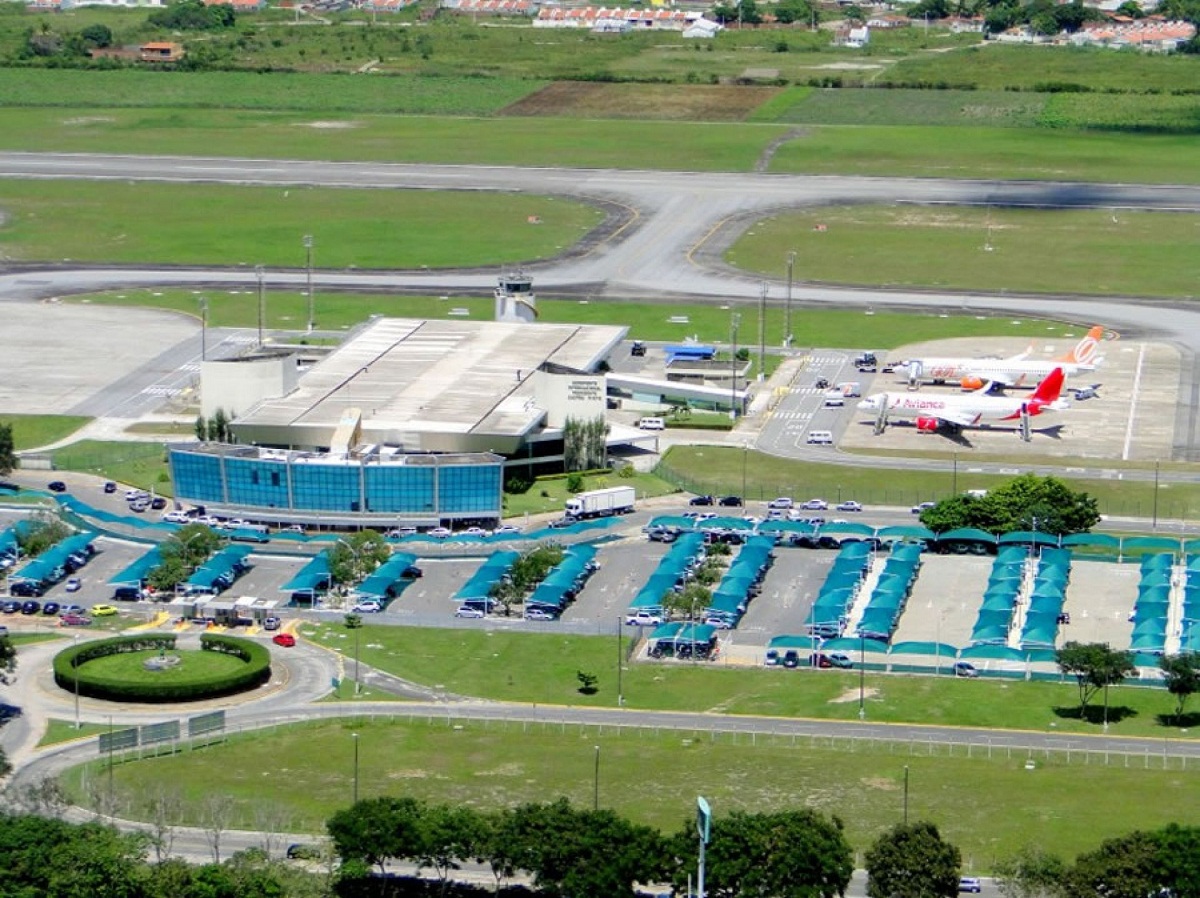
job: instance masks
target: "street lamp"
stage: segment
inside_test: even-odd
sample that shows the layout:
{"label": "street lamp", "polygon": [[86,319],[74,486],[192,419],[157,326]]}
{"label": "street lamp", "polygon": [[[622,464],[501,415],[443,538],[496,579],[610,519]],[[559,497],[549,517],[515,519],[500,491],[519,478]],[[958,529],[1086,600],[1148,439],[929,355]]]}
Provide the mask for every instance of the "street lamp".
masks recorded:
{"label": "street lamp", "polygon": [[742,457],[742,484],[741,495],[744,504],[746,498],[747,482],[747,462],[749,443],[743,442],[742,446],[743,450]]}
{"label": "street lamp", "polygon": [[79,699],[78,662],[77,652],[79,641],[79,635],[77,632],[74,636],[74,646],[76,650],[75,656],[72,659],[72,665],[74,685],[74,704],[75,730],[81,729]]}
{"label": "street lamp", "polygon": [[306,284],[308,311],[307,329],[310,334],[314,328],[314,301],[312,277],[312,260],[314,240],[312,235],[303,235],[302,242],[306,252]]}
{"label": "street lamp", "polygon": [[903,822],[906,827],[908,824],[908,806],[909,784],[909,767],[905,764],[904,769],[903,802]]}
{"label": "street lamp", "polygon": [[201,338],[201,355],[202,361],[206,360],[208,313],[209,307],[207,298],[201,295],[198,299],[200,308],[202,329]]}
{"label": "street lamp", "polygon": [[623,707],[622,671],[623,663],[622,628],[623,621],[621,616],[618,616],[616,624],[617,666],[618,708]]}
{"label": "street lamp", "polygon": [[598,811],[599,803],[599,782],[600,760],[600,745],[594,745],[594,794],[593,809]]}
{"label": "street lamp", "polygon": [[756,379],[761,383],[765,378],[765,352],[766,304],[768,293],[768,285],[765,280],[761,282],[760,291],[759,316],[758,326],[759,346],[759,368]]}
{"label": "street lamp", "polygon": [[860,720],[865,720],[865,633],[860,627],[859,631],[860,641],[860,681],[859,710],[858,715]]}
{"label": "street lamp", "polygon": [[260,264],[255,266],[258,289],[258,312],[257,316],[258,332],[258,344],[260,348],[264,345],[264,326],[265,304],[264,279],[264,266]]}
{"label": "street lamp", "polygon": [[787,269],[787,287],[785,305],[784,348],[790,348],[792,341],[792,299],[793,275],[796,251],[788,252]]}
{"label": "street lamp", "polygon": [[356,732],[351,734],[353,741],[353,803],[357,805],[359,790],[359,734]]}
{"label": "street lamp", "polygon": [[1156,459],[1155,467],[1152,519],[1152,529],[1157,530],[1158,506],[1159,476],[1159,469],[1160,463]]}
{"label": "street lamp", "polygon": [[738,328],[740,323],[740,313],[734,312],[731,316],[731,342],[732,346],[731,365],[731,402],[730,415],[731,421],[735,421],[737,416],[737,354],[738,350],[737,343]]}

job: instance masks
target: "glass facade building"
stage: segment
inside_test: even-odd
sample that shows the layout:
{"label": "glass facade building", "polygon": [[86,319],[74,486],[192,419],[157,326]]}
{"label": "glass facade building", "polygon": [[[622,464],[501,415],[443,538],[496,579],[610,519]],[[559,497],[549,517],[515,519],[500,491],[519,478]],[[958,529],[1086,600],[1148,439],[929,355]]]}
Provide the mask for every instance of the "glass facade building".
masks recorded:
{"label": "glass facade building", "polygon": [[499,519],[501,512],[504,458],[490,453],[433,454],[373,454],[345,457],[235,445],[191,443],[167,447],[176,499],[204,506],[210,510],[268,522],[327,523],[333,525],[392,525],[408,523],[430,526],[460,520]]}

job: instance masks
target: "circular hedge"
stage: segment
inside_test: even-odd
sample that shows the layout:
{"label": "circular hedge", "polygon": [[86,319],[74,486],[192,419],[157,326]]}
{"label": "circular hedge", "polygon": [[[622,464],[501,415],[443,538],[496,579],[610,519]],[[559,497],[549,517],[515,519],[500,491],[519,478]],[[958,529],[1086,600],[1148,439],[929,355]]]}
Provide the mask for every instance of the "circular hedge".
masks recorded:
{"label": "circular hedge", "polygon": [[145,634],[92,641],[68,648],[55,656],[53,667],[56,685],[65,690],[85,696],[112,701],[151,703],[172,703],[222,697],[256,688],[270,679],[270,654],[266,647],[250,640],[218,634],[201,635],[201,650],[219,652],[235,656],[243,662],[242,667],[233,673],[189,680],[176,675],[158,680],[152,675],[133,680],[88,672],[87,663],[98,658],[129,652],[175,650],[177,636],[164,634]]}

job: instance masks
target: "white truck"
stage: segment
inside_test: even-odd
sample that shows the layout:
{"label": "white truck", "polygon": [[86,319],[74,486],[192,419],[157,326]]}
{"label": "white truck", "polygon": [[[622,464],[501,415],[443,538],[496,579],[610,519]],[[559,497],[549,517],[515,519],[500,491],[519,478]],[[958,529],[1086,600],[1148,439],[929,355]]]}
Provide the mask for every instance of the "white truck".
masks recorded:
{"label": "white truck", "polygon": [[567,500],[565,504],[565,513],[568,517],[579,519],[623,514],[634,510],[636,492],[633,487],[624,486],[589,491],[580,493]]}

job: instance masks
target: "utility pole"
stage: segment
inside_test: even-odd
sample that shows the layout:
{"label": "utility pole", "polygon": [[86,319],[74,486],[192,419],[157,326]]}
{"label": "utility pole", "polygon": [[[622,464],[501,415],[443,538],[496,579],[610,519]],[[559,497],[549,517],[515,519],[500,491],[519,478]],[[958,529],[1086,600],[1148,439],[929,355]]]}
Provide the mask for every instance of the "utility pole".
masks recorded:
{"label": "utility pole", "polygon": [[312,274],[312,260],[314,241],[313,235],[304,235],[302,242],[306,252],[306,283],[308,310],[307,330],[310,334],[313,330],[315,322]]}
{"label": "utility pole", "polygon": [[792,299],[794,264],[796,257],[796,251],[788,252],[787,271],[787,288],[785,304],[784,347],[790,348],[792,341]]}
{"label": "utility pole", "polygon": [[258,345],[261,350],[264,343],[264,327],[265,305],[264,276],[264,268],[261,264],[255,266],[258,289],[258,313],[257,317],[258,333]]}
{"label": "utility pole", "polygon": [[200,306],[201,316],[202,332],[201,355],[202,361],[205,361],[207,356],[207,343],[208,305],[208,301],[206,297],[200,296],[198,300]]}
{"label": "utility pole", "polygon": [[731,315],[731,343],[732,347],[731,364],[731,406],[730,413],[731,421],[737,419],[737,355],[738,349],[737,340],[738,330],[740,323],[740,313],[734,311]]}
{"label": "utility pole", "polygon": [[759,367],[756,379],[762,382],[765,378],[765,344],[766,322],[766,304],[768,292],[768,285],[765,280],[761,283],[760,290],[759,317],[758,322],[759,352]]}

